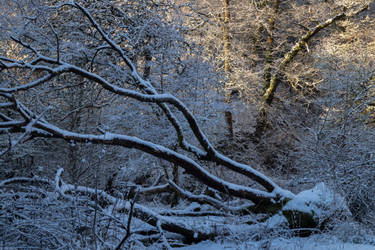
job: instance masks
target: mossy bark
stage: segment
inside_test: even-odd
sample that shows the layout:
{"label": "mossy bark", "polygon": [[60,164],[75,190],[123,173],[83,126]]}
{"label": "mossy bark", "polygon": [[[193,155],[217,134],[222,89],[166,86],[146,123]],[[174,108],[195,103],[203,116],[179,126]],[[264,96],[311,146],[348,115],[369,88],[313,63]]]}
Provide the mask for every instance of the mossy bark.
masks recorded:
{"label": "mossy bark", "polygon": [[278,76],[284,71],[286,66],[291,62],[300,51],[304,49],[310,39],[316,35],[320,31],[324,29],[330,25],[337,22],[337,21],[353,17],[359,14],[368,9],[369,4],[364,6],[360,9],[349,15],[344,12],[337,15],[317,25],[312,29],[306,32],[304,36],[301,37],[297,43],[293,46],[289,52],[284,55],[284,59],[280,64],[276,72],[272,75],[270,83],[268,89],[264,93],[264,102],[271,104],[275,92],[278,85]]}
{"label": "mossy bark", "polygon": [[284,216],[288,221],[289,227],[293,229],[298,228],[317,228],[319,224],[319,220],[318,222],[314,217],[314,212],[310,213],[294,210],[283,210],[282,213]]}
{"label": "mossy bark", "polygon": [[[291,49],[285,54],[283,59],[273,74],[270,73],[270,66],[273,61],[272,56],[272,44],[274,37],[270,37],[270,31],[267,42],[268,46],[266,54],[266,58],[264,72],[263,99],[262,104],[259,110],[258,115],[256,127],[256,133],[255,131],[254,136],[258,141],[266,130],[265,124],[268,124],[266,111],[267,107],[271,105],[274,99],[275,93],[279,84],[279,76],[282,75],[286,67],[290,64],[297,54],[305,48],[309,40],[322,30],[334,23],[338,22],[336,21],[347,19],[356,16],[369,8],[369,3],[358,10],[350,14],[343,12],[317,25],[312,29],[307,31]],[[270,29],[273,30],[274,28],[274,22],[275,20],[271,18],[269,21]],[[274,0],[274,11],[278,11],[278,0]],[[275,14],[272,16],[275,18]]]}
{"label": "mossy bark", "polygon": [[274,37],[275,25],[275,21],[277,17],[279,9],[279,0],[273,0],[272,5],[272,12],[270,18],[269,16],[268,25],[267,40],[266,44],[267,44],[265,59],[264,72],[263,78],[264,76],[264,83],[263,90],[264,92],[269,88],[272,76],[273,51],[274,47]]}

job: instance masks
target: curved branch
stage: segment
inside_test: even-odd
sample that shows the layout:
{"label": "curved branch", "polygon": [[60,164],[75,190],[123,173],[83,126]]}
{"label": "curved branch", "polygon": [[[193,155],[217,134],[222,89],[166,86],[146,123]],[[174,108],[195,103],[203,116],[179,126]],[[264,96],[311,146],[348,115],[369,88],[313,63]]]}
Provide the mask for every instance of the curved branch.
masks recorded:
{"label": "curved branch", "polygon": [[33,126],[49,133],[53,136],[51,137],[60,138],[68,141],[83,142],[90,142],[96,144],[116,145],[128,148],[134,148],[150,154],[156,157],[160,158],[178,165],[186,170],[186,172],[195,177],[203,183],[210,187],[219,191],[233,196],[250,200],[257,204],[271,204],[278,201],[281,198],[286,198],[284,193],[276,192],[270,193],[235,184],[222,180],[211,174],[190,158],[175,152],[163,146],[152,143],[135,137],[110,133],[105,133],[104,135],[82,134],[72,132],[61,129],[53,125],[42,122],[38,122]]}
{"label": "curved branch", "polygon": [[[113,93],[123,96],[130,97],[142,102],[160,104],[174,127],[179,127],[179,130],[182,130],[177,120],[165,103],[171,104],[181,112],[187,121],[191,129],[199,141],[203,141],[205,145],[205,152],[194,146],[187,144],[185,140],[181,140],[184,145],[185,149],[188,149],[203,159],[215,162],[243,175],[248,177],[262,185],[266,190],[271,192],[279,188],[277,184],[272,181],[264,175],[247,165],[238,163],[233,161],[216,151],[201,130],[194,116],[182,102],[171,94],[144,94],[131,90],[120,87],[110,83],[100,76],[96,74],[87,71],[77,66],[61,62],[61,65],[55,68],[42,65],[42,66],[33,65],[26,63],[17,63],[7,66],[10,67],[17,67],[42,70],[48,71],[51,75],[56,76],[67,72],[71,72],[86,78],[99,84],[105,89]],[[5,88],[0,89],[0,92],[13,93],[20,90],[25,90],[28,88],[24,88],[20,87],[7,89]],[[33,83],[33,87],[46,82],[39,79]],[[47,61],[52,59],[45,57]],[[32,83],[24,85],[30,86]]]}
{"label": "curved branch", "polygon": [[54,74],[50,73],[34,81],[21,86],[19,86],[12,88],[0,88],[0,91],[6,93],[14,93],[20,91],[24,91],[32,88],[42,84],[50,80],[54,77]]}
{"label": "curved branch", "polygon": [[[285,198],[289,198],[294,195],[278,187],[274,189],[271,193],[227,182],[211,174],[190,158],[178,153],[163,146],[152,143],[135,137],[118,134],[108,133],[101,135],[73,133],[73,132],[61,129],[49,123],[40,117],[37,117],[20,102],[15,99],[17,111],[23,116],[26,121],[30,121],[32,126],[18,127],[17,132],[26,131],[31,135],[35,137],[45,137],[60,138],[69,141],[74,141],[83,143],[88,142],[99,144],[115,145],[130,148],[134,148],[150,154],[154,156],[178,165],[186,170],[190,174],[194,176],[203,183],[210,187],[219,191],[233,196],[250,200],[257,204],[271,204],[279,201]],[[153,98],[157,98],[157,96],[150,96]],[[15,126],[10,125],[10,129]]]}
{"label": "curved branch", "polygon": [[172,181],[168,181],[171,188],[183,197],[191,201],[197,202],[203,204],[208,204],[213,207],[219,210],[222,210],[226,212],[233,213],[237,214],[246,212],[248,213],[253,206],[252,204],[238,207],[234,207],[228,206],[222,202],[212,197],[206,195],[200,194],[202,195],[195,195],[185,190],[178,186],[173,182]]}

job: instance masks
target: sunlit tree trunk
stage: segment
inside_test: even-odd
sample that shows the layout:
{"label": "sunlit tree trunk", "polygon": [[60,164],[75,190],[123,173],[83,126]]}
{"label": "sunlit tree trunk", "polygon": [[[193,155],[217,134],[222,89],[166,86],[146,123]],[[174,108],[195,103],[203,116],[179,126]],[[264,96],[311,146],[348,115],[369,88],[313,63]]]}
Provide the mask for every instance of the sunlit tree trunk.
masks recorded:
{"label": "sunlit tree trunk", "polygon": [[279,9],[279,0],[274,0],[271,7],[272,7],[272,12],[270,18],[269,16],[267,34],[267,39],[266,46],[267,44],[264,71],[264,78],[263,95],[270,85],[272,70],[273,57],[274,37],[275,25],[275,21],[277,18],[278,13]]}
{"label": "sunlit tree trunk", "polygon": [[230,41],[228,32],[229,14],[229,0],[223,0],[223,24],[222,28],[223,32],[223,36],[224,54],[224,68],[225,72],[229,72],[230,68],[230,45]]}
{"label": "sunlit tree trunk", "polygon": [[[271,85],[272,77],[273,52],[274,50],[274,39],[275,23],[279,10],[279,0],[274,0],[270,3],[272,11],[268,21],[267,37],[266,46],[266,51],[264,68],[264,72],[263,79],[264,77],[263,90],[263,96],[267,91]],[[267,117],[267,113],[264,106],[262,106],[259,111],[256,124],[254,136],[256,141],[259,141],[264,132],[267,128],[269,123]]]}
{"label": "sunlit tree trunk", "polygon": [[[230,41],[228,29],[229,19],[230,18],[229,11],[229,0],[223,0],[223,21],[222,32],[223,36],[224,56],[224,70],[228,75],[230,71]],[[233,130],[233,115],[231,111],[228,110],[224,112],[226,124],[227,124],[227,129],[229,133],[229,135],[232,139],[234,133]],[[225,101],[228,103],[232,102],[231,101],[231,94],[232,93],[228,92]]]}

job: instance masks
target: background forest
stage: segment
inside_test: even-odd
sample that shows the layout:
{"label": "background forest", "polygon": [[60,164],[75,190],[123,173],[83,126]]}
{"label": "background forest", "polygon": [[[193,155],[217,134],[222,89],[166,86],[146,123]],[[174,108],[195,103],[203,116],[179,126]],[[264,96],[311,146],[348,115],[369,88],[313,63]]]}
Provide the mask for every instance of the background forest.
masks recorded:
{"label": "background forest", "polygon": [[[46,0],[0,0],[0,151],[0,249],[173,249],[207,241],[230,245],[242,249],[313,249],[312,244],[350,243],[375,246],[375,4],[373,0],[129,0],[80,0],[74,1]],[[292,240],[300,237],[310,239],[302,244]]]}

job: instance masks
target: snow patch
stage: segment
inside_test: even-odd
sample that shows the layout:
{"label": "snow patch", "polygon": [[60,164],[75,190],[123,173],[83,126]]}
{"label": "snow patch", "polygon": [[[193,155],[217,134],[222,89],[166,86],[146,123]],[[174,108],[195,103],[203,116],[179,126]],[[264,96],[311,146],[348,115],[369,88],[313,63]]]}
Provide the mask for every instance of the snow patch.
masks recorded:
{"label": "snow patch", "polygon": [[275,228],[284,227],[282,226],[287,225],[288,222],[286,218],[280,214],[275,214],[263,223],[269,228]]}
{"label": "snow patch", "polygon": [[293,238],[287,239],[277,238],[263,241],[247,241],[242,243],[238,242],[228,242],[218,243],[210,241],[206,241],[195,245],[179,248],[174,248],[181,250],[236,250],[259,249],[282,250],[298,249],[301,250],[375,250],[375,246],[363,244],[358,244],[338,242],[322,242],[316,239],[308,238]]}
{"label": "snow patch", "polygon": [[319,183],[312,189],[303,191],[298,194],[292,199],[286,203],[282,209],[282,213],[288,221],[291,228],[315,228],[324,226],[325,223],[333,218],[340,216],[350,217],[351,215],[343,197],[333,191],[323,183]]}
{"label": "snow patch", "polygon": [[316,218],[326,217],[334,212],[339,211],[345,212],[348,216],[350,214],[349,210],[347,206],[343,197],[333,191],[323,183],[319,183],[312,189],[303,191],[298,194],[283,207],[283,211],[289,210],[293,210],[311,214]]}

